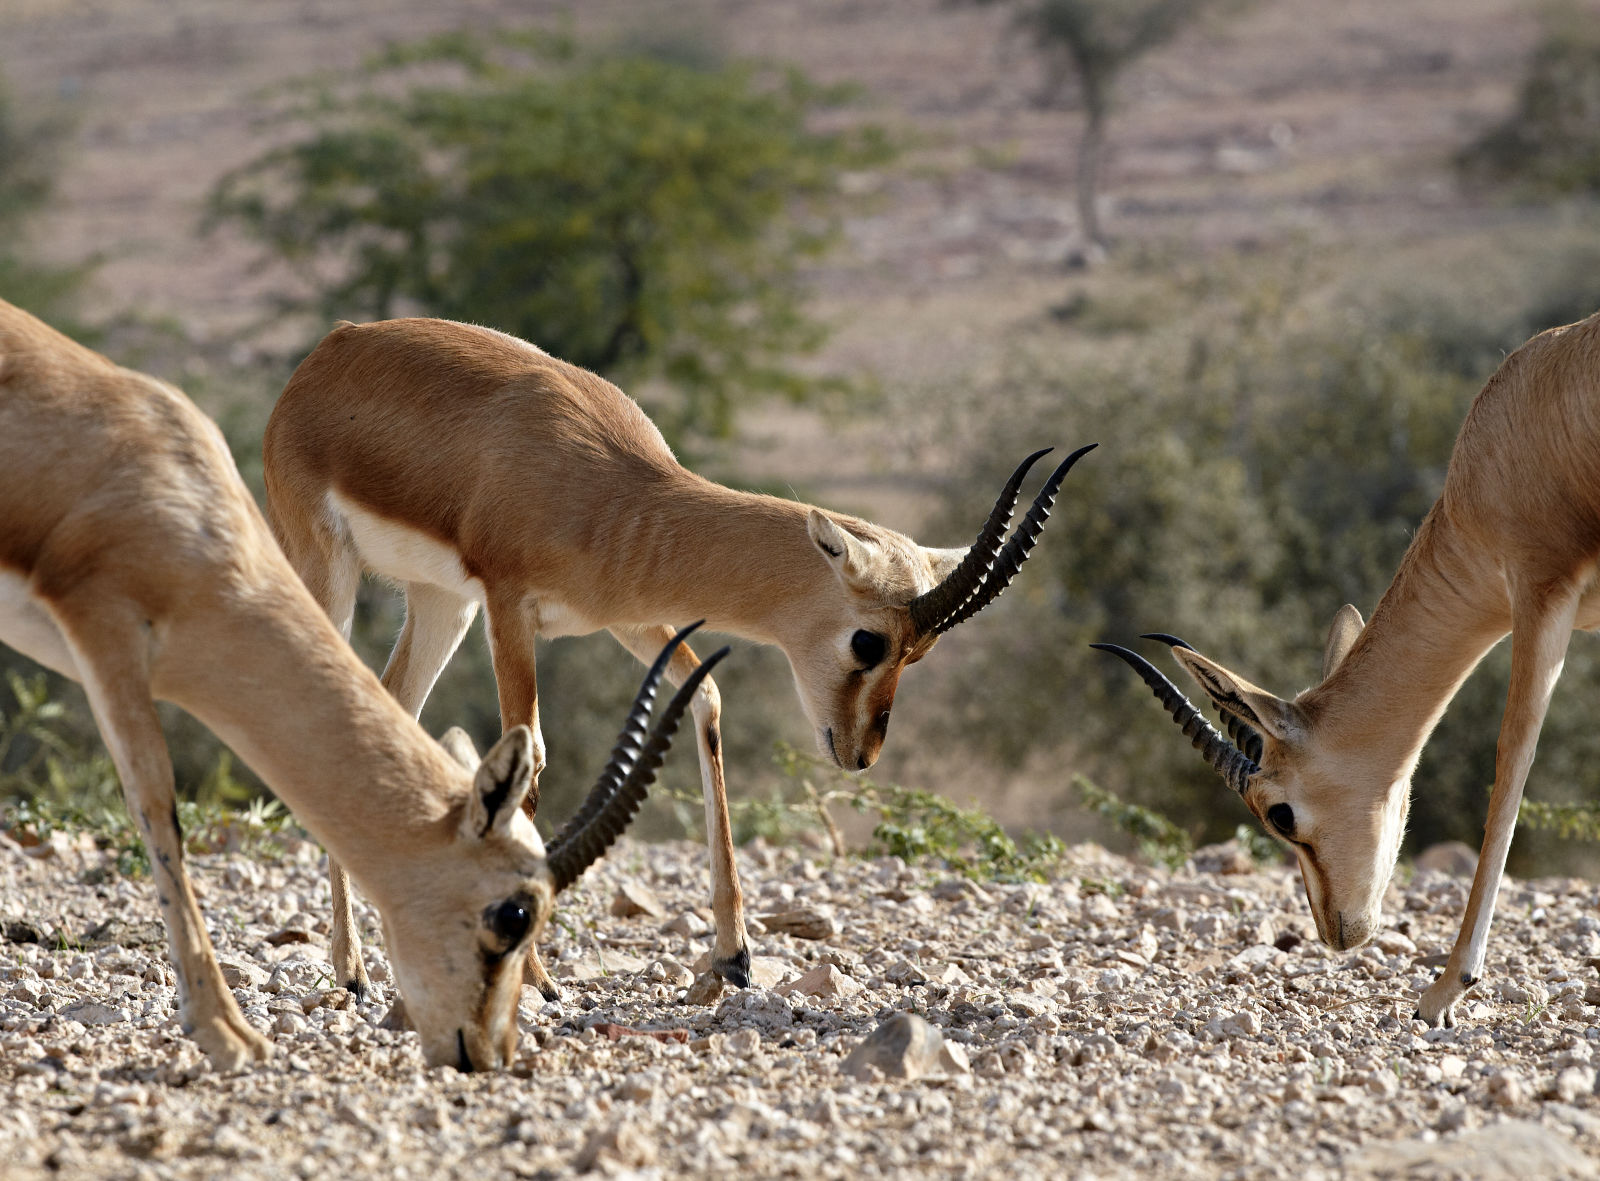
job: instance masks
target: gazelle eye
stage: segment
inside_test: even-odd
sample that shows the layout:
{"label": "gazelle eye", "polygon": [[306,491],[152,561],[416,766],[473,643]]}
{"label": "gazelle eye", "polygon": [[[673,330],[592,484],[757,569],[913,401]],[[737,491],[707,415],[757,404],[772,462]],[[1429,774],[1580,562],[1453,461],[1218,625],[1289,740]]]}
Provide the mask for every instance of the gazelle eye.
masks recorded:
{"label": "gazelle eye", "polygon": [[514,900],[505,900],[491,907],[485,914],[485,924],[496,940],[508,949],[517,945],[527,935],[531,921],[528,910],[520,903]]}
{"label": "gazelle eye", "polygon": [[883,660],[887,649],[887,640],[883,635],[863,630],[856,630],[851,639],[851,651],[865,669],[873,668]]}
{"label": "gazelle eye", "polygon": [[1270,825],[1282,836],[1286,838],[1293,838],[1295,827],[1295,819],[1293,810],[1288,804],[1278,803],[1267,809],[1266,818]]}

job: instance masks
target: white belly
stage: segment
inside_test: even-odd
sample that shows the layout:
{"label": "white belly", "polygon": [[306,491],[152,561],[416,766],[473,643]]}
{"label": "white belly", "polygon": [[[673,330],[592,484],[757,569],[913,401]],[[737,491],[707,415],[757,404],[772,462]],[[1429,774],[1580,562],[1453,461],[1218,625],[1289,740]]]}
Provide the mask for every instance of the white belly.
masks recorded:
{"label": "white belly", "polygon": [[[480,580],[468,576],[456,549],[410,527],[372,513],[330,491],[327,495],[329,511],[347,527],[365,568],[399,583],[426,583],[488,607],[486,589]],[[556,593],[528,587],[523,601],[534,608],[533,622],[538,634],[546,638],[590,634],[606,626],[603,622],[590,620],[566,605]]]}
{"label": "white belly", "polygon": [[419,582],[435,586],[481,604],[486,600],[482,582],[468,576],[455,549],[419,531],[372,513],[341,498],[337,492],[330,490],[327,495],[329,511],[346,525],[365,567],[382,576],[402,583]]}
{"label": "white belly", "polygon": [[0,570],[0,641],[50,669],[75,680],[81,679],[67,644],[44,603],[32,594],[28,580],[10,570]]}

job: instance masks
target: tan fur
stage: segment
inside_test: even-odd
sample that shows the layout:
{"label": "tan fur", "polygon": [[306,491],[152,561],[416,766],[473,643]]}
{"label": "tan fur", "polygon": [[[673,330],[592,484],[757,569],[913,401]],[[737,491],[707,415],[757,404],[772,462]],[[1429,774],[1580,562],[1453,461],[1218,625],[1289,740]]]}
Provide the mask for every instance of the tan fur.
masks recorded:
{"label": "tan fur", "polygon": [[1541,724],[1573,629],[1600,626],[1596,572],[1600,557],[1600,316],[1538,335],[1509,357],[1473,403],[1457,440],[1442,495],[1421,526],[1394,579],[1364,629],[1354,607],[1345,607],[1330,634],[1323,682],[1290,701],[1279,700],[1196,653],[1173,651],[1218,705],[1262,729],[1265,748],[1261,772],[1250,781],[1245,801],[1263,821],[1276,803],[1293,807],[1295,847],[1320,934],[1332,947],[1358,947],[1377,930],[1381,900],[1398,854],[1413,773],[1424,742],[1460,685],[1493,644],[1511,634],[1513,663],[1484,844],[1460,934],[1443,974],[1421,999],[1420,1014],[1431,1023],[1451,1021],[1452,1005],[1482,973],[1486,939],[1522,792]]}
{"label": "tan fur", "polygon": [[[931,647],[912,627],[904,604],[937,583],[959,558],[864,521],[714,484],[681,467],[641,408],[609,382],[499,332],[445,321],[414,319],[336,327],[300,365],[275,408],[263,443],[269,516],[290,560],[334,620],[347,624],[361,568],[396,577],[358,543],[349,513],[370,531],[391,527],[459,558],[460,580],[450,592],[470,617],[474,597],[486,606],[503,726],[538,723],[533,637],[609,630],[641,659],[650,660],[672,626],[704,618],[708,628],[779,646],[786,652],[820,749],[848,769],[866,768],[879,756],[900,671]],[[726,806],[716,687],[707,679],[694,705],[711,849],[719,971],[748,955]],[[415,713],[461,635],[447,636],[443,610],[418,612],[417,580],[407,586],[408,621],[383,679]],[[868,672],[850,654],[850,637],[860,628],[888,638],[888,656]],[[685,648],[669,674],[678,683],[697,663]],[[421,616],[417,631],[442,637],[435,645],[413,640],[412,618]]]}
{"label": "tan fur", "polygon": [[[185,1027],[221,1069],[266,1057],[271,1045],[246,1023],[220,973],[184,864],[174,805],[173,776],[153,700],[173,701],[206,723],[251,765],[363,887],[383,915],[392,961],[429,1064],[459,1063],[458,1038],[477,1068],[506,1065],[516,1049],[520,954],[491,964],[480,915],[506,898],[527,899],[535,932],[550,911],[551,887],[540,840],[517,806],[530,777],[531,756],[499,781],[493,769],[472,776],[429,739],[349,650],[285,560],[246,490],[217,428],[173,387],[114,364],[0,301],[0,584],[0,639],[82,682],[122,781],[128,807],[146,843],[180,981]],[[516,731],[488,758],[497,768],[515,767],[532,744],[526,731]],[[483,816],[485,799],[510,798],[499,819]]]}

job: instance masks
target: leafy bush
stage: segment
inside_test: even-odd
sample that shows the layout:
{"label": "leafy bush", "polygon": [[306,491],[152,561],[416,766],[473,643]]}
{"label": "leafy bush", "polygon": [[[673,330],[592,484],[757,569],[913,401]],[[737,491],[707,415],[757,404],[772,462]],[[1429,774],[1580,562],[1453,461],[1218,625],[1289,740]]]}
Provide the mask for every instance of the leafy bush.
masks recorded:
{"label": "leafy bush", "polygon": [[1559,193],[1600,193],[1600,19],[1592,4],[1568,3],[1547,5],[1543,15],[1543,35],[1531,57],[1512,113],[1461,153],[1457,163],[1466,176],[1516,184],[1532,190]]}
{"label": "leafy bush", "polygon": [[412,311],[484,323],[530,339],[561,358],[622,380],[663,379],[679,396],[665,427],[725,433],[738,399],[766,391],[799,395],[817,384],[788,367],[788,356],[818,344],[821,331],[803,312],[798,267],[833,240],[841,170],[875,164],[888,156],[885,138],[877,131],[812,131],[813,115],[843,95],[811,84],[798,74],[741,65],[707,68],[644,56],[590,57],[563,39],[535,33],[500,33],[491,43],[458,33],[394,49],[370,67],[359,88],[325,84],[286,114],[310,134],[227,175],[210,195],[211,222],[232,221],[302,272],[321,317],[376,318]]}
{"label": "leafy bush", "polygon": [[[1075,341],[1070,364],[1062,327],[1035,323],[1009,349],[1009,370],[973,404],[1005,396],[1008,414],[995,420],[982,469],[951,498],[948,529],[982,514],[997,478],[1019,452],[1043,443],[1102,443],[1069,477],[1043,544],[1008,596],[986,613],[982,641],[956,636],[945,662],[946,707],[923,727],[926,766],[960,755],[1014,770],[1064,764],[1207,841],[1224,839],[1249,818],[1121,663],[1086,649],[1095,640],[1131,643],[1144,631],[1173,631],[1254,680],[1288,696],[1317,680],[1327,620],[1347,600],[1370,613],[1442,483],[1453,440],[1470,401],[1505,353],[1544,326],[1535,316],[1600,304],[1600,253],[1590,247],[1565,260],[1552,255],[1526,258],[1527,289],[1471,304],[1409,284],[1393,290],[1360,288],[1335,299],[1303,263],[1209,260],[1145,283],[1145,300],[1169,330],[1133,336],[1130,347]],[[1505,645],[1492,652],[1454,701],[1417,770],[1410,826],[1412,846],[1481,836],[1483,785],[1490,782],[1508,671]],[[1600,740],[1588,719],[1588,703],[1600,690],[1600,654],[1579,634],[1547,720],[1532,790],[1556,796],[1596,793]],[[1183,687],[1188,681],[1152,644],[1147,654]],[[1052,795],[1065,799],[1071,776],[1062,774]]]}

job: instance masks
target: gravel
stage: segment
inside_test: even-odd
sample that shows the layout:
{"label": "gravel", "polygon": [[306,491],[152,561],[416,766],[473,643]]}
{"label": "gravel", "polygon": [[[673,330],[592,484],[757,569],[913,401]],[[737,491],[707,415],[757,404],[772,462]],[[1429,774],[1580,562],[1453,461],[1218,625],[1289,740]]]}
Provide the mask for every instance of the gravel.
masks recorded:
{"label": "gravel", "polygon": [[[850,1177],[917,1174],[1059,1178],[1551,1178],[1599,1176],[1600,889],[1578,879],[1505,883],[1484,982],[1458,1006],[1459,1027],[1433,1031],[1410,1019],[1417,995],[1453,936],[1469,881],[1428,870],[1389,891],[1389,929],[1369,948],[1334,956],[1315,941],[1294,871],[1165,873],[1084,845],[1071,851],[1070,870],[1050,884],[975,883],[895,859],[836,861],[808,849],[741,849],[748,910],[771,924],[754,939],[756,988],[729,991],[708,975],[707,863],[699,846],[622,844],[563,900],[544,952],[564,993],[559,1005],[524,990],[522,1052],[510,1073],[471,1076],[423,1068],[413,1035],[380,1028],[388,995],[357,1002],[328,973],[328,905],[321,853],[305,842],[266,862],[232,854],[192,858],[191,867],[224,969],[248,1020],[276,1043],[271,1062],[235,1076],[215,1074],[176,1023],[174,975],[148,929],[157,912],[149,882],[125,879],[85,842],[55,841],[25,852],[0,839],[0,1173],[7,1177],[532,1177],[574,1175]],[[379,994],[391,988],[374,911],[359,908]],[[1238,869],[1226,856],[1197,862]]]}

